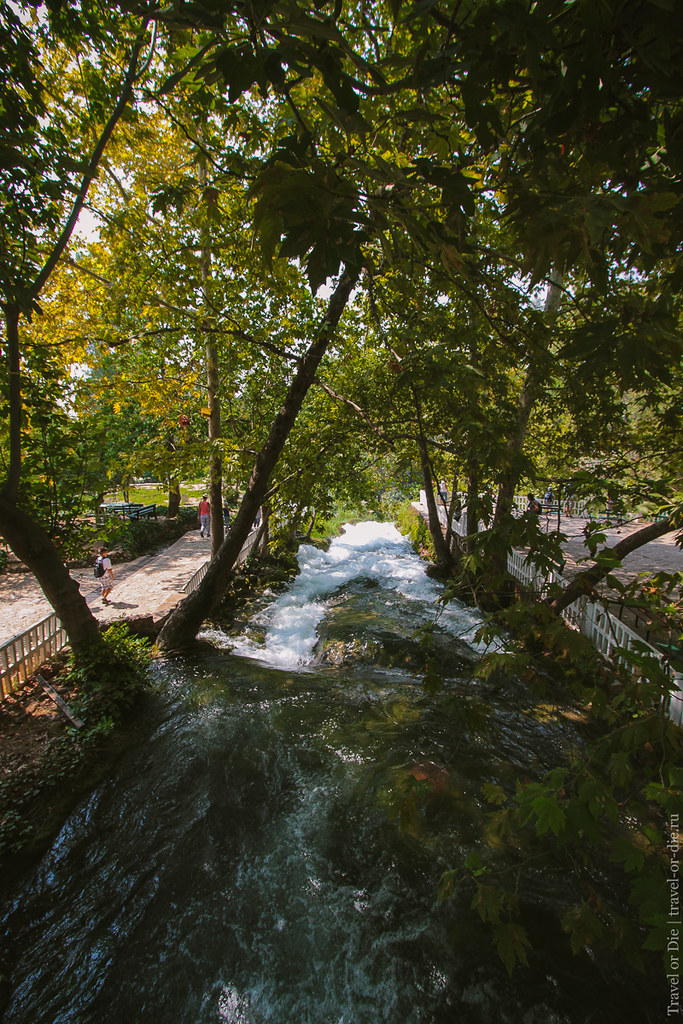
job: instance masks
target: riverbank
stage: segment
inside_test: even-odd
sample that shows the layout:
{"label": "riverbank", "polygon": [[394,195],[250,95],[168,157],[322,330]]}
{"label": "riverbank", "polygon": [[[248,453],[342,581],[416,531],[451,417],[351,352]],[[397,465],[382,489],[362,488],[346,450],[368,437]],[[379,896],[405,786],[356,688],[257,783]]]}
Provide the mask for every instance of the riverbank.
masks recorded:
{"label": "riverbank", "polygon": [[[32,678],[0,704],[0,866],[6,881],[44,850],[68,813],[80,797],[99,782],[125,747],[136,740],[138,718],[144,717],[145,695],[122,720],[99,728],[86,721],[84,729],[76,729],[36,678]],[[210,554],[207,544],[193,531],[166,550],[115,568],[118,585],[110,608],[103,607],[91,576],[85,578],[86,596],[96,617],[105,624],[115,622],[123,612],[155,621],[184,597],[180,586]],[[286,556],[277,560],[269,558],[238,572],[227,591],[220,615],[237,619],[248,616],[250,606],[265,588],[286,584],[295,570],[296,559]],[[78,704],[83,694],[68,674],[68,658],[63,654],[41,667],[40,674],[68,705]],[[24,579],[24,615],[34,615],[33,622],[40,618],[43,599],[35,580]],[[7,626],[11,613],[3,604],[0,619]]]}

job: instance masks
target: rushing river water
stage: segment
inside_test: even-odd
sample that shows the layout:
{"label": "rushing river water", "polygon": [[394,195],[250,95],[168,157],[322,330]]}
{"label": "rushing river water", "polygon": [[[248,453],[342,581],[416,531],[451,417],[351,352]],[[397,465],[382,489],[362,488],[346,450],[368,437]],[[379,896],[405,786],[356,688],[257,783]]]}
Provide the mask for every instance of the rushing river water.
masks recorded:
{"label": "rushing river water", "polygon": [[[507,786],[557,763],[566,744],[576,742],[572,726],[546,722],[520,682],[474,683],[476,614],[452,604],[439,616],[433,639],[445,673],[444,687],[431,696],[419,677],[425,661],[418,633],[434,621],[439,588],[392,525],[358,524],[332,543],[327,553],[305,545],[299,553],[301,572],[285,592],[266,601],[240,636],[216,628],[206,632],[199,657],[160,664],[140,743],[123,755],[113,774],[70,816],[47,855],[15,889],[4,913],[5,960],[12,972],[12,992],[4,1020],[15,1024],[317,1024],[573,1024],[664,1020],[661,985],[571,955],[557,920],[572,898],[572,883],[546,864],[528,885],[526,923],[535,946],[528,969],[508,975],[491,947],[489,934],[470,907],[473,891],[463,886],[452,901],[437,902],[439,877],[480,843],[485,812],[480,788],[487,779]],[[414,778],[427,780],[414,805],[400,798]]]}

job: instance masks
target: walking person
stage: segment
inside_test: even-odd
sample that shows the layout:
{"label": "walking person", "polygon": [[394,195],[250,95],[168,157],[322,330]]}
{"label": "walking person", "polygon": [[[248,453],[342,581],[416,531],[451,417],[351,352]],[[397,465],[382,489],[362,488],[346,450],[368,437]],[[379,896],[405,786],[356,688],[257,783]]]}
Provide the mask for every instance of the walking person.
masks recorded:
{"label": "walking person", "polygon": [[200,534],[203,538],[206,530],[206,537],[210,537],[210,505],[207,499],[207,495],[205,493],[200,501],[198,514],[200,525]]}
{"label": "walking person", "polygon": [[113,589],[114,577],[111,560],[106,547],[101,547],[98,561],[101,567],[100,577],[101,596],[103,604],[109,604],[109,595]]}

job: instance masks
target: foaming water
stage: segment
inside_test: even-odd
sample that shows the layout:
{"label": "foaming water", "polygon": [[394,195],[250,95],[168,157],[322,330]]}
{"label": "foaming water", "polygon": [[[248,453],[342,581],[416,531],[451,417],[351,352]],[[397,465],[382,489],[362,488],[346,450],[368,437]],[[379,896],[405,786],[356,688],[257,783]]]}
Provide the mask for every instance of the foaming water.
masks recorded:
{"label": "foaming water", "polygon": [[455,636],[459,636],[475,647],[474,635],[481,620],[462,605],[454,605],[444,610],[436,606],[443,588],[426,574],[424,562],[415,554],[410,543],[392,524],[369,521],[343,527],[343,535],[333,539],[326,552],[308,544],[300,546],[298,554],[300,572],[288,589],[254,619],[254,624],[265,629],[265,636],[261,643],[247,637],[227,640],[215,631],[203,634],[215,642],[227,646],[237,654],[283,668],[304,666],[313,662],[319,627],[328,610],[330,600],[352,581],[362,580],[377,584],[386,592],[385,601],[389,606],[394,596],[413,602],[412,613],[416,626],[438,618],[441,624]]}
{"label": "foaming water", "polygon": [[[521,858],[502,844],[488,848],[494,864],[513,874],[521,911],[533,940],[529,967],[510,977],[492,948],[490,932],[472,909],[472,886],[464,879],[448,902],[437,901],[440,877],[486,847],[487,813],[480,791],[487,781],[513,792],[519,778],[537,777],[582,742],[574,724],[537,715],[534,700],[518,679],[474,681],[459,636],[476,628],[476,616],[456,606],[441,614],[437,638],[445,675],[441,692],[429,695],[403,653],[421,663],[410,633],[434,620],[439,590],[401,536],[388,525],[362,524],[348,529],[326,552],[303,548],[300,575],[263,613],[264,644],[231,639],[215,630],[195,658],[155,663],[156,692],[140,715],[138,742],[121,756],[108,778],[74,810],[44,858],[9,892],[2,918],[0,966],[11,978],[5,1024],[492,1024],[610,1024],[630,1020],[654,1024],[666,1015],[659,978],[633,979],[619,962],[572,957],[560,921],[575,902],[575,881],[560,856],[536,862],[517,878]],[[355,660],[316,664],[315,645],[351,646]],[[374,659],[379,647],[399,655],[396,668]]]}

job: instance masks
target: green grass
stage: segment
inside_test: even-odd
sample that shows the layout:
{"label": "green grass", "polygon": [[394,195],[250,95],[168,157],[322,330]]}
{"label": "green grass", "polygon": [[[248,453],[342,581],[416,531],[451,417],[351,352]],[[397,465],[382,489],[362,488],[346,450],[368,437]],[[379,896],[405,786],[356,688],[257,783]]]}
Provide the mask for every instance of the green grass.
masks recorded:
{"label": "green grass", "polygon": [[[129,488],[128,494],[130,503],[168,505],[168,491],[163,484],[148,484]],[[206,493],[206,484],[199,482],[189,482],[181,484],[181,505],[196,505],[203,494]],[[123,490],[108,492],[105,498],[105,502],[124,502]]]}

